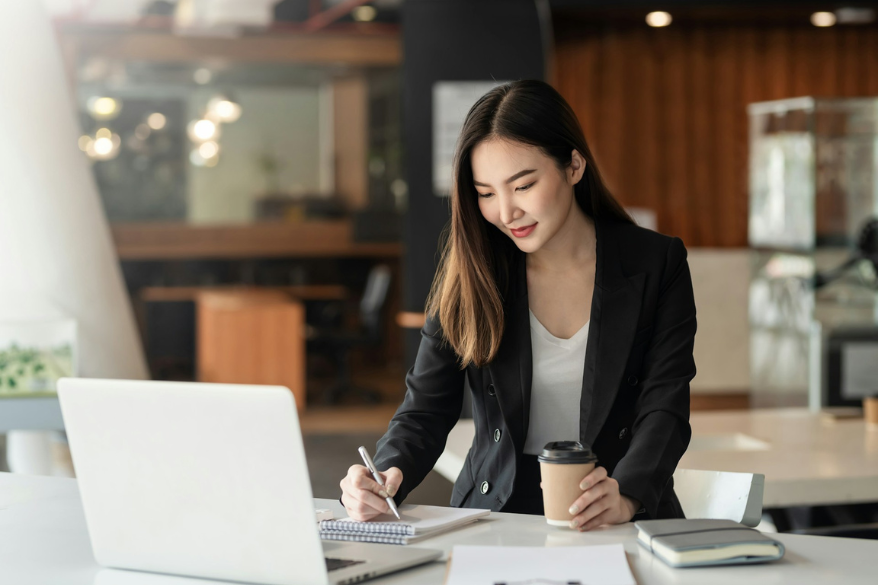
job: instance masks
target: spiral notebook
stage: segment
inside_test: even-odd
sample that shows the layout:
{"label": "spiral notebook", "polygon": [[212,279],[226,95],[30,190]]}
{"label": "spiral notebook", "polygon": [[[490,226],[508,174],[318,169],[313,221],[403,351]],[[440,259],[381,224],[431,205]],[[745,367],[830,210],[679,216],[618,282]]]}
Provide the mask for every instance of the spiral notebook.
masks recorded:
{"label": "spiral notebook", "polygon": [[490,514],[490,509],[466,509],[420,505],[401,505],[399,509],[401,519],[397,520],[392,514],[384,514],[366,522],[361,522],[348,518],[336,520],[325,520],[320,522],[320,538],[327,540],[340,540],[403,545],[419,541],[473,522]]}

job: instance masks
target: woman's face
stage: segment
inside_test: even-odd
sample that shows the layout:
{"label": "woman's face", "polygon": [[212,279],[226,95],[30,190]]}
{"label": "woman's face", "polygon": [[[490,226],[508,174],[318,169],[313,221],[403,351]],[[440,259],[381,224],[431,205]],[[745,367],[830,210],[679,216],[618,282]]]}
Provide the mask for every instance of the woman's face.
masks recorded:
{"label": "woman's face", "polygon": [[485,218],[513,240],[519,249],[527,253],[536,252],[556,235],[570,215],[574,200],[573,186],[582,178],[586,161],[574,150],[571,163],[565,171],[560,170],[554,160],[543,153],[539,148],[503,139],[490,139],[479,143],[472,151],[471,162],[480,211]]}

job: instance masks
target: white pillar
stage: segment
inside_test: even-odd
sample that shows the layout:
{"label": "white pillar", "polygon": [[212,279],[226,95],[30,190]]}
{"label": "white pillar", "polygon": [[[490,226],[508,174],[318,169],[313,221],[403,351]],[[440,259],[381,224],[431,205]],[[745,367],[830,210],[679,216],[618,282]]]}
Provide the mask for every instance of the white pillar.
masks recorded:
{"label": "white pillar", "polygon": [[88,163],[77,147],[78,128],[74,104],[68,91],[60,53],[46,10],[40,0],[20,0],[0,3],[0,321],[68,317],[77,319],[79,330],[79,372],[81,376],[138,379],[147,377],[146,365],[108,227]]}

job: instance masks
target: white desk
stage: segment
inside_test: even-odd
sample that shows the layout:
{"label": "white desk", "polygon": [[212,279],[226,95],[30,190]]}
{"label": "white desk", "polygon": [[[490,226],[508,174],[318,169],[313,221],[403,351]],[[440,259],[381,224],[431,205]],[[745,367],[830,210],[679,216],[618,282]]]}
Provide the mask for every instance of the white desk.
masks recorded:
{"label": "white desk", "polygon": [[[547,526],[542,518],[499,513],[473,525],[426,541],[420,546],[441,549],[447,553],[454,544],[490,545],[569,546],[622,543],[639,585],[665,584],[720,585],[746,582],[802,585],[836,583],[873,585],[875,581],[875,560],[878,556],[878,541],[777,534],[787,548],[785,560],[764,565],[701,569],[671,569],[635,544],[635,528],[628,524],[581,534]],[[113,585],[191,585],[217,582],[115,571],[101,570],[92,557],[76,481],[71,479],[12,475],[3,473],[0,477],[0,582],[17,585]],[[376,585],[439,585],[444,580],[445,562],[436,562],[371,581]],[[342,508],[335,500],[317,500],[314,505],[333,508],[339,516]]]}
{"label": "white desk", "polygon": [[[765,474],[764,508],[778,507],[837,504],[878,501],[878,428],[866,425],[862,419],[827,421],[825,417],[802,408],[715,412],[700,412],[691,414],[693,437],[689,448],[680,463],[679,468],[755,473]],[[445,451],[436,466],[436,470],[452,481],[456,479],[472,441],[474,430],[472,420],[461,420],[449,436]]]}

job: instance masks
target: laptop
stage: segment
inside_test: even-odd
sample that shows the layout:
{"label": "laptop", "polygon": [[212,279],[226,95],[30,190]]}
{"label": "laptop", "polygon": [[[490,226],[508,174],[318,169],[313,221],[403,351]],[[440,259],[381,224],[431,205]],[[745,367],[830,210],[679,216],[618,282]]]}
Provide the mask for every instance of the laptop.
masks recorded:
{"label": "laptop", "polygon": [[273,585],[352,583],[438,559],[441,551],[404,546],[338,542],[321,542],[296,408],[292,393],[285,387],[64,378],[58,381],[58,393],[95,560],[106,567]]}

